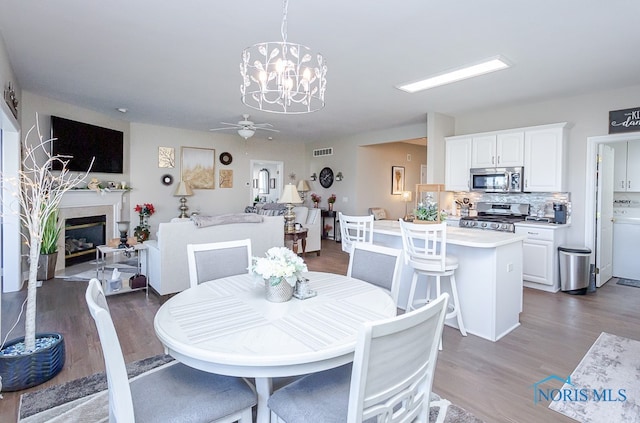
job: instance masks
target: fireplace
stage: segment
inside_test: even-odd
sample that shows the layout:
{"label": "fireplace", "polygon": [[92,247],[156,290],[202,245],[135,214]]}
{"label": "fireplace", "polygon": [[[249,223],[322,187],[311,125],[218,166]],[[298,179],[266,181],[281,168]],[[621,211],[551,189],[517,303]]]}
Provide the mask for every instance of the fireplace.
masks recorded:
{"label": "fireplace", "polygon": [[[70,219],[81,218],[88,218],[94,216],[105,216],[105,221],[102,227],[104,231],[104,238],[100,244],[107,244],[110,239],[119,238],[116,222],[121,220],[121,214],[125,191],[121,190],[116,190],[97,192],[87,189],[78,189],[66,192],[59,207],[59,220],[66,222]],[[59,237],[58,246],[59,256],[57,262],[56,271],[64,269],[67,265],[66,261],[62,255],[66,249],[65,236]],[[95,258],[95,251],[94,254],[86,253],[87,260]],[[99,244],[94,244],[95,248]]]}
{"label": "fireplace", "polygon": [[96,255],[96,246],[106,244],[106,215],[99,215],[97,216],[91,216],[75,218],[70,218],[65,220],[65,230],[64,234],[65,246],[65,267],[68,266],[92,260]]}

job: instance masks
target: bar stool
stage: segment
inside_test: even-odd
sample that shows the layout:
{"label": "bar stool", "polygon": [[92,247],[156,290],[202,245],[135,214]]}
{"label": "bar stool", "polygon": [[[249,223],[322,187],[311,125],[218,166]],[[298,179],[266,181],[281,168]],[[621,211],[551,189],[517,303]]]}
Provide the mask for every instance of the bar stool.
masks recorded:
{"label": "bar stool", "polygon": [[[441,277],[448,277],[450,282],[452,300],[449,304],[446,319],[456,317],[459,330],[463,336],[467,335],[463,322],[455,279],[455,270],[459,267],[457,258],[446,254],[446,223],[435,224],[420,224],[408,223],[399,218],[402,236],[405,264],[413,268],[413,276],[406,311],[411,311],[417,308],[416,305],[425,304],[431,302],[431,284],[427,278],[435,276],[436,298],[441,295]],[[419,275],[426,275],[428,284],[425,299],[415,298],[415,292]]]}

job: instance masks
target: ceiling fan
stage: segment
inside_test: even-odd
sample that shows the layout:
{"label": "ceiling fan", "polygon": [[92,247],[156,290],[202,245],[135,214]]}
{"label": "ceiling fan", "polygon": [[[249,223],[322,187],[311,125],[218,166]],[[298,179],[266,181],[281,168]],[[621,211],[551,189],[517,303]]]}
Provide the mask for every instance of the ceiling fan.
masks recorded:
{"label": "ceiling fan", "polygon": [[249,114],[243,114],[243,119],[237,123],[220,122],[221,124],[229,126],[223,127],[210,129],[210,131],[227,130],[237,130],[237,133],[246,140],[254,135],[256,130],[263,130],[275,132],[281,132],[278,130],[272,129],[273,125],[266,123],[256,124],[249,120]]}

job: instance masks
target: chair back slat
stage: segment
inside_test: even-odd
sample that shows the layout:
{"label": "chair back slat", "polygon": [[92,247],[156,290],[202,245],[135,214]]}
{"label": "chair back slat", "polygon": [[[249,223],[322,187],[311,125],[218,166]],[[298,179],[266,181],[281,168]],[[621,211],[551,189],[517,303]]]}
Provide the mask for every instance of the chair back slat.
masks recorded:
{"label": "chair back slat", "polygon": [[89,282],[85,297],[90,313],[95,322],[103,352],[108,383],[109,405],[109,417],[111,422],[135,422],[132,396],[123,355],[117,334],[107,305],[105,296],[100,283],[97,279],[93,278]]}
{"label": "chair back slat", "polygon": [[348,422],[364,421],[382,416],[388,416],[374,421],[405,422],[428,421],[430,395],[438,352],[439,342],[442,332],[448,299],[448,294],[444,293],[426,306],[411,312],[390,319],[365,323],[365,329],[359,333],[353,364],[348,415]]}
{"label": "chair back slat", "polygon": [[414,261],[419,262],[424,270],[439,271],[444,271],[446,263],[446,239],[447,223],[431,224],[418,224],[406,222],[400,219],[400,225],[402,236],[405,261],[405,264],[409,264]]}
{"label": "chair back slat", "polygon": [[251,239],[201,244],[187,244],[187,254],[189,270],[190,285],[193,287],[204,282],[230,276],[248,273],[251,263]]}
{"label": "chair back slat", "polygon": [[342,248],[346,253],[351,253],[354,242],[369,243],[373,243],[373,223],[374,219],[372,215],[362,216],[353,216],[345,215],[339,212],[339,218]]}

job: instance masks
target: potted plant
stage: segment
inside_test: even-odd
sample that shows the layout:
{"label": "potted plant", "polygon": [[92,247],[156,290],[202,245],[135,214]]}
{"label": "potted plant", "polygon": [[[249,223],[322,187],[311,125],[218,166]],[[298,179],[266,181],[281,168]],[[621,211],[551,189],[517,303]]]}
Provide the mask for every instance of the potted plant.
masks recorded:
{"label": "potted plant", "polygon": [[[51,140],[43,140],[38,123],[28,131],[24,140],[21,167],[16,178],[2,178],[3,186],[12,193],[10,198],[5,197],[3,201],[9,201],[19,217],[24,230],[24,237],[29,250],[29,266],[25,321],[25,336],[8,342],[0,347],[0,374],[4,391],[14,391],[32,387],[52,378],[62,369],[65,360],[64,339],[60,333],[44,333],[36,334],[36,302],[38,265],[41,248],[45,235],[50,219],[56,220],[57,210],[64,193],[80,184],[86,177],[88,173],[73,175],[68,171],[69,156],[51,155]],[[35,128],[37,129],[38,141],[34,147],[28,141]],[[62,170],[53,172],[53,163],[59,163]],[[49,241],[56,235],[54,231],[48,233]]]}
{"label": "potted plant", "polygon": [[312,201],[314,205],[314,208],[318,208],[318,205],[321,199],[321,196],[315,193],[312,193],[311,195]]}
{"label": "potted plant", "polygon": [[141,205],[135,205],[134,211],[138,213],[140,221],[139,225],[134,228],[134,234],[136,237],[138,242],[143,242],[149,239],[150,233],[148,221],[148,218],[155,213],[155,209],[152,203],[144,203]]}
{"label": "potted plant", "polygon": [[58,250],[57,246],[59,235],[61,231],[61,227],[58,222],[58,211],[56,208],[49,216],[44,225],[39,258],[38,267],[37,280],[48,280],[54,278],[58,254]]}
{"label": "potted plant", "polygon": [[436,203],[426,202],[428,203],[419,203],[415,211],[415,216],[414,223],[439,223],[447,218],[446,212],[442,211],[438,212],[438,204]]}
{"label": "potted plant", "polygon": [[331,195],[327,200],[328,206],[328,210],[331,211],[333,210],[333,206],[336,200],[336,196],[335,194],[331,194]]}

